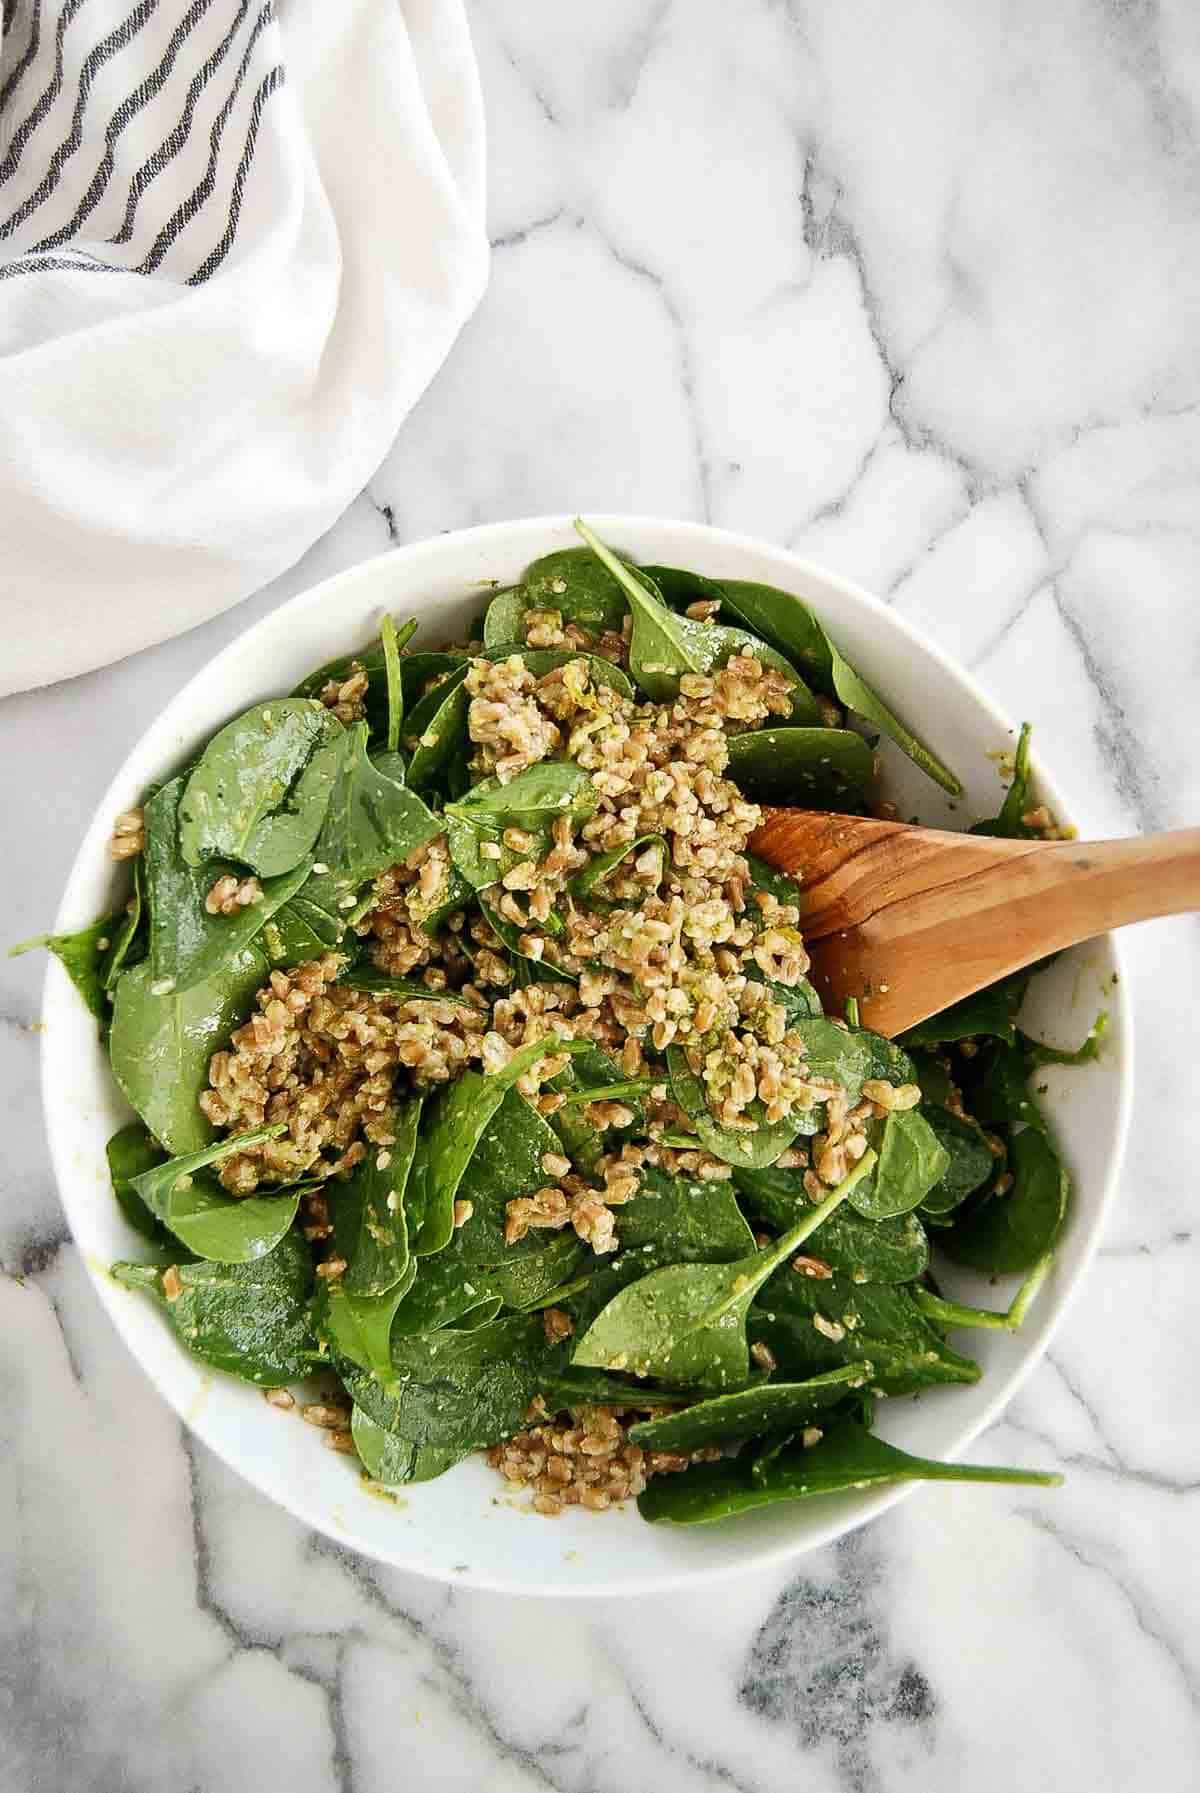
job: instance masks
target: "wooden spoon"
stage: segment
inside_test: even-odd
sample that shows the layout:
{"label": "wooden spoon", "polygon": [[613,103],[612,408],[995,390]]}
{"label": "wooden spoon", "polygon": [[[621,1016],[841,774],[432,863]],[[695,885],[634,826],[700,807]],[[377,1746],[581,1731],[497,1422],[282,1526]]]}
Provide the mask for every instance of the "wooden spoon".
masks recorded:
{"label": "wooden spoon", "polygon": [[1052,953],[1121,925],[1200,908],[1200,829],[1106,842],[1012,840],[941,832],[889,821],[791,809],[770,809],[750,842],[750,851],[799,882],[803,892],[800,926],[813,961],[811,976],[828,1011],[841,1014],[848,997],[857,998],[862,1024],[891,1037],[969,994]]}

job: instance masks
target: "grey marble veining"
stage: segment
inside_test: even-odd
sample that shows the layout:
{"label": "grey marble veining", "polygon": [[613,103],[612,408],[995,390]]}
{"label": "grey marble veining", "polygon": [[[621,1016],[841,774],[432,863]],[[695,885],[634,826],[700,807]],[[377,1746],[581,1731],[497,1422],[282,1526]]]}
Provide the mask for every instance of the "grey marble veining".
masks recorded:
{"label": "grey marble veining", "polygon": [[[1200,15],[1188,4],[840,5],[619,0],[601,9],[481,0],[472,16],[489,109],[494,263],[489,295],[368,489],[290,575],[227,617],[106,671],[0,704],[0,803],[10,868],[0,912],[6,941],[48,925],[83,821],[146,719],[215,649],[288,594],[391,543],[492,518],[577,508],[683,514],[771,536],[866,583],[962,660],[1012,712],[1031,716],[1088,829],[1115,833],[1194,822],[1200,813],[1195,689],[1200,665]],[[932,1488],[841,1545],[712,1594],[549,1608],[430,1586],[354,1558],[274,1510],[183,1434],[101,1316],[60,1217],[37,1114],[38,963],[0,960],[0,1375],[0,1785],[17,1793],[370,1792],[387,1789],[892,1793],[1192,1789],[1200,1782],[1200,1425],[1194,1165],[1200,1157],[1192,1015],[1200,965],[1196,922],[1180,920],[1129,936],[1138,1047],[1135,1143],[1102,1250],[1053,1349],[987,1439],[988,1454],[1063,1468],[1061,1492]]]}

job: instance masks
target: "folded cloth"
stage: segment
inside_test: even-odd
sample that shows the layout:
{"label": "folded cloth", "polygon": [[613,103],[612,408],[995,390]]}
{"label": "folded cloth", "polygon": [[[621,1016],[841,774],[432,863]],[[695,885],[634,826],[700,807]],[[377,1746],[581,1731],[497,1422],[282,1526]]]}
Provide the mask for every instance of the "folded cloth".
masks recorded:
{"label": "folded cloth", "polygon": [[76,674],[184,630],[230,606],[294,562],[362,489],[480,297],[487,277],[481,96],[460,0],[0,0],[0,693]]}

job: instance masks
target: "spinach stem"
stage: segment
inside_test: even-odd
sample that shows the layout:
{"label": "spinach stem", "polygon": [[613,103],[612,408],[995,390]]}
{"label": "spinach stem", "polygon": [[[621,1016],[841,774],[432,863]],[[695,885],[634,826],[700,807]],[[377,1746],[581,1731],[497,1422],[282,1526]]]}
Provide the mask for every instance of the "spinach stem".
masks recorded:
{"label": "spinach stem", "polygon": [[947,1326],[974,1329],[1018,1331],[1051,1267],[1053,1254],[1049,1251],[1036,1262],[1021,1284],[1008,1309],[1002,1312],[946,1300],[921,1287],[914,1291],[916,1303],[927,1317]]}
{"label": "spinach stem", "polygon": [[522,1308],[521,1312],[531,1313],[541,1311],[548,1307],[556,1305],[586,1288],[590,1281],[590,1273],[584,1273],[573,1280],[561,1285],[544,1296]]}
{"label": "spinach stem", "polygon": [[581,518],[575,518],[574,525],[576,531],[623,588],[640,600],[648,599],[649,594],[632,573],[592,531]]}
{"label": "spinach stem", "polygon": [[857,1029],[860,1025],[860,1010],[857,998],[851,997],[846,999],[845,1012],[845,1018],[849,1026]]}
{"label": "spinach stem", "polygon": [[926,1460],[922,1461],[922,1468],[918,1479],[1011,1484],[1027,1486],[1052,1487],[1060,1486],[1063,1481],[1062,1473],[1037,1471],[1014,1467],[979,1465],[967,1463],[936,1463]]}
{"label": "spinach stem", "polygon": [[916,1304],[927,1317],[943,1325],[971,1329],[1010,1331],[1014,1329],[1008,1312],[998,1312],[942,1299],[924,1288],[916,1288],[915,1293]]}
{"label": "spinach stem", "polygon": [[1035,1264],[1029,1272],[1017,1292],[1009,1309],[1009,1314],[1014,1330],[1020,1326],[1049,1272],[1053,1258],[1053,1251],[1047,1251]]}
{"label": "spinach stem", "polygon": [[658,1084],[666,1079],[642,1078],[571,1091],[566,1094],[563,1106],[587,1104],[597,1101],[617,1100],[648,1094]]}
{"label": "spinach stem", "polygon": [[877,1154],[874,1149],[868,1149],[844,1179],[818,1204],[811,1209],[799,1222],[759,1256],[752,1274],[755,1287],[760,1286],[781,1263],[829,1217],[861,1180],[871,1172],[877,1161]]}
{"label": "spinach stem", "polygon": [[20,956],[32,950],[47,946],[52,938],[52,935],[45,934],[33,937],[7,948],[7,957],[13,957]]}
{"label": "spinach stem", "polygon": [[119,1262],[111,1267],[109,1274],[114,1281],[121,1285],[133,1288],[141,1288],[153,1291],[157,1290],[159,1278],[159,1266],[152,1264],[138,1264]]}
{"label": "spinach stem", "polygon": [[386,611],[381,619],[380,634],[386,669],[388,720],[386,747],[389,753],[398,752],[401,723],[401,696],[399,650],[395,621]]}

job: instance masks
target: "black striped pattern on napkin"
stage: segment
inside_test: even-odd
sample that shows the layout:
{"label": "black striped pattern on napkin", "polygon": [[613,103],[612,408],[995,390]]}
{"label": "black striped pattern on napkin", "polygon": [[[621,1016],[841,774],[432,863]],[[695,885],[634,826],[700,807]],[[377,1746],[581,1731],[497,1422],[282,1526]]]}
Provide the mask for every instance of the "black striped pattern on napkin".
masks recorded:
{"label": "black striped pattern on napkin", "polygon": [[180,283],[202,283],[220,268],[235,240],[252,172],[263,115],[285,79],[272,0],[102,0],[2,0],[0,43],[0,281],[40,272],[167,274]]}

